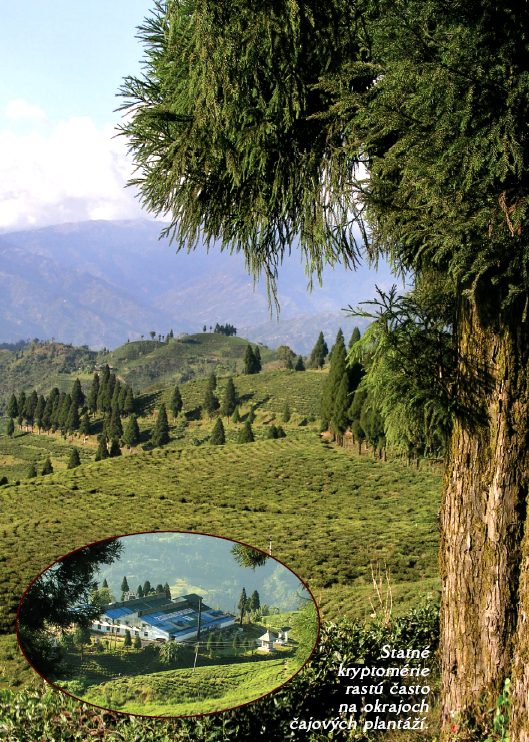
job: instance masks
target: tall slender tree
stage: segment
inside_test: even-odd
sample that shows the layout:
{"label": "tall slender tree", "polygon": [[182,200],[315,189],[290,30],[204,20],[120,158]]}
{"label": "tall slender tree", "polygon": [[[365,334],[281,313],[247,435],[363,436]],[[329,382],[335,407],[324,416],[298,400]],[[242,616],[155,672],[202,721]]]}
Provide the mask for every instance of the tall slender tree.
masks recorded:
{"label": "tall slender tree", "polygon": [[152,438],[152,444],[155,446],[162,446],[168,443],[170,439],[169,432],[169,428],[166,411],[165,404],[161,403],[159,408],[154,431]]}

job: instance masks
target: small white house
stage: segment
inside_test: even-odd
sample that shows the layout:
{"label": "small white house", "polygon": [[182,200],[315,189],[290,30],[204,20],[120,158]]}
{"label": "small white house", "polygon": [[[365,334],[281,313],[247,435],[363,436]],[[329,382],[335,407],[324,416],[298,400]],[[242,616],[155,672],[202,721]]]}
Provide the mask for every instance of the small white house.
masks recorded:
{"label": "small white house", "polygon": [[265,634],[259,637],[258,641],[261,642],[261,646],[257,648],[261,651],[270,652],[275,651],[274,644],[278,638],[272,634],[268,630]]}

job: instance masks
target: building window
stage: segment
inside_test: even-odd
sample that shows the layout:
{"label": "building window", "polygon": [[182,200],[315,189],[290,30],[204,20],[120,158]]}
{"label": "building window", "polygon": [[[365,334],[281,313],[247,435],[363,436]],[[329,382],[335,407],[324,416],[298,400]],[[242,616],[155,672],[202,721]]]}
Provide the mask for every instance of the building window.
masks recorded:
{"label": "building window", "polygon": [[148,637],[148,632],[144,632],[144,636],[147,637]]}

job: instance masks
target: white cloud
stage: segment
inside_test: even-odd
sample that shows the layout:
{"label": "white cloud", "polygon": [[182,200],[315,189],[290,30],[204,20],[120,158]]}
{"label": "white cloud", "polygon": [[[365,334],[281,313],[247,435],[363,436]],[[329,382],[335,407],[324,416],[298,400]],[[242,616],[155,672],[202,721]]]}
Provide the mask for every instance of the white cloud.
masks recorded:
{"label": "white cloud", "polygon": [[8,118],[13,119],[26,118],[33,119],[40,122],[46,122],[46,113],[38,106],[29,104],[22,99],[18,99],[10,102],[7,107],[6,113]]}
{"label": "white cloud", "polygon": [[[132,189],[124,187],[134,168],[126,153],[126,143],[122,137],[114,138],[115,130],[110,124],[99,131],[89,117],[77,117],[61,123],[49,134],[34,131],[25,137],[8,130],[0,132],[0,232],[61,223],[97,219],[126,219],[147,216],[141,209]],[[27,106],[23,101],[14,101],[11,106],[22,103]],[[24,107],[20,105],[18,110],[23,111]],[[29,105],[28,109],[38,109]]]}

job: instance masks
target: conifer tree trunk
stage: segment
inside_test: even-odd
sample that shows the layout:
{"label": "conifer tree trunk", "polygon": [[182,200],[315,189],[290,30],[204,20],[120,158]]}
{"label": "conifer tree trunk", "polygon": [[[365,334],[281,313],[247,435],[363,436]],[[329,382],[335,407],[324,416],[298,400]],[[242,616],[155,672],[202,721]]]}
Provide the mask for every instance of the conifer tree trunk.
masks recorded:
{"label": "conifer tree trunk", "polygon": [[445,470],[441,519],[440,569],[443,585],[441,612],[442,718],[444,739],[449,739],[456,714],[468,715],[483,695],[488,694],[487,708],[492,708],[502,688],[504,679],[510,677],[513,684],[511,742],[529,742],[529,548],[526,521],[526,502],[528,474],[528,389],[529,333],[522,319],[523,306],[511,309],[508,313],[500,309],[499,292],[489,285],[477,298],[475,306],[460,296],[455,329],[455,340],[458,353],[458,393],[463,405],[451,437]]}

